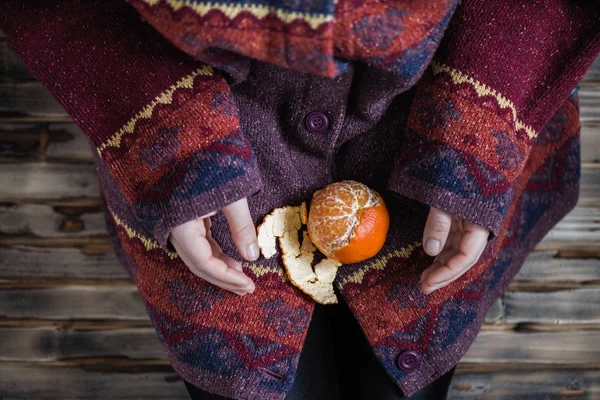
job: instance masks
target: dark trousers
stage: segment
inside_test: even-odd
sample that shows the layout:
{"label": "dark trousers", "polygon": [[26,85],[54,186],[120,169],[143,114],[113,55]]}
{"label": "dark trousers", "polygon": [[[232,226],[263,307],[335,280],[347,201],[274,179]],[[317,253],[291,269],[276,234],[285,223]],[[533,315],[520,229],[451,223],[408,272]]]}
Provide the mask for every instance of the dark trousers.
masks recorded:
{"label": "dark trousers", "polygon": [[[344,400],[348,399],[365,400],[445,400],[454,371],[453,369],[411,397],[404,397],[378,361],[354,317],[343,300],[339,305],[324,306],[317,304],[300,359],[295,381],[285,400]],[[205,392],[185,382],[193,400],[220,400],[226,398]]]}

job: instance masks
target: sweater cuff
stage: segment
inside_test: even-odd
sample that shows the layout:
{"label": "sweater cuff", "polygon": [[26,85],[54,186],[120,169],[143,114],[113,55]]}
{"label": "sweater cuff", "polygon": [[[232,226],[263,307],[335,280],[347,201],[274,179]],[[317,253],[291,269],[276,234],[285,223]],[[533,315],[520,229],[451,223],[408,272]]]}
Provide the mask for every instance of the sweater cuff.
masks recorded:
{"label": "sweater cuff", "polygon": [[503,221],[506,205],[510,204],[512,197],[512,190],[488,197],[473,193],[465,194],[460,194],[452,190],[453,186],[462,184],[457,180],[453,179],[447,174],[440,175],[437,181],[430,183],[424,182],[407,169],[401,169],[394,173],[388,183],[388,189],[398,194],[442,210],[453,215],[486,228],[491,231],[490,240],[496,237]]}
{"label": "sweater cuff", "polygon": [[202,191],[202,193],[190,198],[186,197],[180,198],[176,197],[159,213],[159,217],[154,226],[153,236],[162,249],[169,251],[176,251],[168,240],[170,232],[176,227],[184,223],[201,217],[211,212],[219,210],[236,201],[250,196],[262,190],[263,186],[259,171],[255,164],[243,173],[244,174],[229,181],[211,190],[203,191],[207,182],[195,183],[193,187],[180,188],[191,192]]}
{"label": "sweater cuff", "polygon": [[169,171],[130,204],[134,213],[146,232],[152,236],[163,249],[170,251],[174,250],[168,239],[169,233],[177,226],[218,210],[238,200],[252,195],[261,190],[263,186],[256,159],[249,142],[238,130],[217,141],[205,148],[198,150],[182,161],[169,165]]}
{"label": "sweater cuff", "polygon": [[97,153],[116,182],[121,193],[146,233],[154,238],[163,250],[174,250],[168,241],[169,232],[176,226],[222,208],[261,189],[262,185],[256,158],[249,142],[241,132],[237,107],[228,85],[218,72],[207,66],[203,66],[182,78],[164,91],[137,114],[114,135],[96,147]]}
{"label": "sweater cuff", "polygon": [[471,77],[444,65],[434,62],[433,67],[427,71],[416,93],[407,124],[405,140],[388,184],[390,190],[434,207],[489,229],[495,237],[513,197],[513,183],[525,166],[530,148],[536,138],[533,129],[519,122],[510,111],[500,107],[507,102],[504,97]]}

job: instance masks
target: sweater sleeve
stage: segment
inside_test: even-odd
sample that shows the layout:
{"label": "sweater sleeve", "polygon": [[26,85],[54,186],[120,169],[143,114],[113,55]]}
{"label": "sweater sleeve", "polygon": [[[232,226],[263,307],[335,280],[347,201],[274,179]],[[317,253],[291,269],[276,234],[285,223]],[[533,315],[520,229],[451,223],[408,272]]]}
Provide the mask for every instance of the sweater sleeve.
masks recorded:
{"label": "sweater sleeve", "polygon": [[537,134],[566,99],[600,51],[600,3],[571,0],[538,0],[524,2],[520,0],[465,0],[458,7],[432,63],[419,82],[410,112],[404,143],[388,185],[391,190],[485,227],[496,235],[513,197],[513,183],[525,166],[531,146],[535,143]]}
{"label": "sweater sleeve", "polygon": [[237,109],[228,84],[219,71],[190,57],[173,46],[140,17],[133,7],[121,0],[40,0],[24,2],[19,0],[2,0],[0,4],[0,28],[5,34],[11,46],[36,77],[53,95],[88,137],[96,156],[96,163],[102,171],[108,171],[111,191],[116,191],[146,231],[165,249],[169,249],[168,234],[175,226],[216,210],[234,201],[252,194],[261,189],[262,185],[255,158],[248,141],[241,133]]}

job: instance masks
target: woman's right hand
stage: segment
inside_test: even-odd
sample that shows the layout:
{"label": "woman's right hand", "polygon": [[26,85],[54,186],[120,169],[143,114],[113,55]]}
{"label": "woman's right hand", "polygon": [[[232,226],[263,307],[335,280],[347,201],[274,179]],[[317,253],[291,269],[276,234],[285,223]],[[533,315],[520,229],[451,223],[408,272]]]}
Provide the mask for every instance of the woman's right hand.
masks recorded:
{"label": "woman's right hand", "polygon": [[[243,273],[241,264],[224,253],[211,235],[211,216],[217,213],[213,212],[199,218],[187,222],[174,228],[171,232],[168,239],[176,250],[179,256],[194,274],[215,285],[239,295],[243,295],[254,292],[255,287],[253,281]],[[253,261],[259,258],[259,251],[256,230],[250,215],[247,199],[243,198],[227,206],[222,209],[228,222],[234,242],[239,254],[248,261]]]}

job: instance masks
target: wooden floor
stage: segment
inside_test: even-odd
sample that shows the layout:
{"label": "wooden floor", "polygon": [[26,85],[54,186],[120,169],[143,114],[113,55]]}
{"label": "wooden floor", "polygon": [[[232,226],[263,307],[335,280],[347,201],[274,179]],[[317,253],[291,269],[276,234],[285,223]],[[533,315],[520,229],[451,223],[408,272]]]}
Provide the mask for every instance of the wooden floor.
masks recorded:
{"label": "wooden floor", "polygon": [[[117,261],[106,238],[93,162],[87,140],[42,86],[34,80],[9,49],[0,37],[0,399],[166,399],[187,398],[184,385],[169,365],[154,332],[137,291]],[[458,369],[451,388],[450,399],[600,399],[600,66],[599,62],[582,83],[581,97],[583,128],[583,171],[581,197],[578,207],[550,233],[528,260],[522,271],[503,297],[490,311],[487,323]]]}

